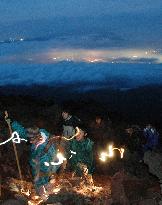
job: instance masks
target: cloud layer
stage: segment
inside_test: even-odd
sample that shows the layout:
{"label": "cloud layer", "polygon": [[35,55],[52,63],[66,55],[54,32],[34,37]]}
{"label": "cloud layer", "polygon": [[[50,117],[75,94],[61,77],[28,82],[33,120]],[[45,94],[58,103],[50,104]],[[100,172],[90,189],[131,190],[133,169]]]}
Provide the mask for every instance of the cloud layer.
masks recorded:
{"label": "cloud layer", "polygon": [[104,63],[100,64],[72,63],[63,62],[61,63],[45,65],[2,65],[0,71],[0,85],[28,85],[37,84],[57,86],[61,86],[73,84],[79,85],[75,88],[77,90],[97,89],[105,87],[110,87],[123,89],[126,88],[131,88],[145,85],[154,84],[162,84],[162,67],[159,65],[155,65],[143,64],[139,65],[121,64],[110,64]]}

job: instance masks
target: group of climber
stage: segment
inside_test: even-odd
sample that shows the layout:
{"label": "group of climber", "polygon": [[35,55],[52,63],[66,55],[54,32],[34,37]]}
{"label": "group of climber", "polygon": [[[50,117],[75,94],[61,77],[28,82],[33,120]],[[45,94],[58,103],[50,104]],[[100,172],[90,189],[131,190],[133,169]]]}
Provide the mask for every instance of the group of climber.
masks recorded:
{"label": "group of climber", "polygon": [[154,151],[158,149],[159,147],[159,134],[157,130],[151,124],[147,124],[145,128],[141,128],[137,125],[133,125],[126,129],[126,133],[125,142],[130,153],[134,154],[134,152],[137,156],[137,159],[141,162],[143,161],[143,157],[145,152],[149,150]]}
{"label": "group of climber", "polygon": [[[68,169],[74,174],[81,176],[86,166],[87,174],[93,174],[93,141],[87,137],[87,130],[85,125],[81,122],[79,118],[72,116],[67,110],[63,110],[62,113],[63,122],[62,126],[63,130],[62,131],[62,135],[60,136],[51,135],[47,130],[41,129],[34,125],[26,128],[22,126],[19,122],[6,118],[6,122],[10,122],[13,133],[15,130],[19,135],[20,138],[28,140],[28,143],[30,143],[30,155],[29,164],[30,164],[34,182],[36,190],[39,195],[45,195],[46,191],[46,186],[50,180],[50,176],[55,173],[64,171]],[[60,153],[64,156],[64,160],[60,163],[58,156],[58,153]]]}
{"label": "group of climber", "polygon": [[[52,135],[45,129],[41,129],[36,126],[32,126],[25,128],[18,122],[7,118],[5,119],[11,122],[12,131],[16,131],[21,138],[28,140],[31,146],[30,151],[30,156],[29,163],[31,167],[33,177],[36,190],[41,195],[45,192],[46,186],[50,180],[50,176],[54,173],[60,172],[64,172],[67,170],[72,172],[81,177],[83,171],[82,167],[86,167],[88,174],[93,174],[96,161],[98,154],[109,142],[113,141],[114,133],[112,128],[112,124],[110,119],[105,120],[99,115],[96,116],[94,121],[88,125],[83,124],[81,120],[75,116],[71,115],[70,110],[66,109],[62,109],[62,133],[60,136]],[[132,152],[137,152],[139,155],[139,160],[141,160],[143,156],[144,152],[150,149],[155,149],[158,145],[159,138],[159,134],[154,127],[149,124],[142,130],[137,126],[133,127],[133,126],[126,129],[128,136],[123,144]],[[64,155],[64,159],[60,164],[57,153],[60,152]]]}

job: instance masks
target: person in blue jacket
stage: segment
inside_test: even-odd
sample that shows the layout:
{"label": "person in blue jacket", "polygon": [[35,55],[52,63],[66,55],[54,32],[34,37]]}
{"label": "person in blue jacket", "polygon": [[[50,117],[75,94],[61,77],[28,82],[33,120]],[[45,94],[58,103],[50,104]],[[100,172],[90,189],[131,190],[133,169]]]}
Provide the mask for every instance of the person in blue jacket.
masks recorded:
{"label": "person in blue jacket", "polygon": [[57,173],[56,172],[60,166],[61,165],[50,165],[50,161],[51,162],[58,160],[56,159],[57,149],[54,143],[48,143],[50,142],[49,137],[50,136],[48,132],[44,129],[39,129],[39,128],[35,126],[28,128],[24,128],[21,124],[16,121],[11,122],[12,131],[16,131],[19,134],[20,138],[27,139],[28,139],[31,144],[30,158],[29,162],[31,167],[32,173],[34,180],[36,190],[38,194],[45,195],[45,188],[48,183],[50,179],[50,174],[55,173]]}
{"label": "person in blue jacket", "polygon": [[144,130],[143,132],[145,139],[146,142],[143,147],[144,151],[144,152],[148,150],[152,150],[156,148],[157,148],[159,140],[159,134],[154,127],[150,124],[148,124]]}

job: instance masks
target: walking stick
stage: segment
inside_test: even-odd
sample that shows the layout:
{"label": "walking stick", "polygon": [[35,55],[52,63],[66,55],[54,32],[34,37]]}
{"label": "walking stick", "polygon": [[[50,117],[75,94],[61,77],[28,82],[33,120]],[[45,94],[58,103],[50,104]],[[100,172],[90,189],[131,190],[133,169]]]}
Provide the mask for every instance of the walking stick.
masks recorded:
{"label": "walking stick", "polygon": [[[22,178],[22,174],[19,161],[17,149],[15,143],[12,141],[13,146],[16,160],[17,165],[20,179],[21,181],[22,188],[23,188],[22,181],[23,181]],[[6,110],[5,113],[5,119],[7,123],[9,128],[10,135],[11,137],[12,133],[11,123],[8,119],[7,121],[8,116],[8,112]]]}

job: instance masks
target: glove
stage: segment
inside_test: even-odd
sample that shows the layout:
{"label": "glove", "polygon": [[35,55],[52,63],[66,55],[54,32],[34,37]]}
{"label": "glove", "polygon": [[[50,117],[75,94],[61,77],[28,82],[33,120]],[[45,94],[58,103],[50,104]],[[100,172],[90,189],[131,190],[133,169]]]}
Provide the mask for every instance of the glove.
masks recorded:
{"label": "glove", "polygon": [[6,118],[5,121],[8,123],[6,124],[10,124],[11,123],[11,119],[10,118]]}

